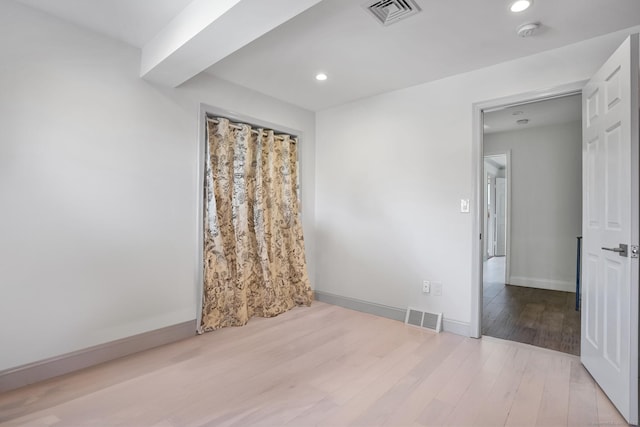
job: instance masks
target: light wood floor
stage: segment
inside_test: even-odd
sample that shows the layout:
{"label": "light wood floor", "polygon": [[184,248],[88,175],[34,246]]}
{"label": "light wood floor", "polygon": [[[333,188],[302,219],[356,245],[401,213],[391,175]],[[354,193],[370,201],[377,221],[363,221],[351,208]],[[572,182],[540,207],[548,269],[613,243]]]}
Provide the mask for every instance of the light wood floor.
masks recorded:
{"label": "light wood floor", "polygon": [[399,322],[315,302],[311,308],[298,308],[273,319],[252,319],[246,327],[224,329],[11,392],[0,395],[0,426],[152,426],[156,427],[209,426],[422,426],[426,425],[479,426],[566,426],[625,425],[624,421],[574,356],[489,337],[477,340],[446,333],[437,334],[404,325]]}

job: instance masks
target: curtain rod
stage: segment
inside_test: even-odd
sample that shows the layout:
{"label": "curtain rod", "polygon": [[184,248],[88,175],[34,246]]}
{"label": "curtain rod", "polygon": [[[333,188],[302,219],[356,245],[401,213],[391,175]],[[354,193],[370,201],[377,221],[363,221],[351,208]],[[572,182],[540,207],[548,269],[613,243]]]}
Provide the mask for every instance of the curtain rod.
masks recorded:
{"label": "curtain rod", "polygon": [[[251,133],[259,135],[262,133],[257,130],[253,129],[253,127],[257,127],[264,130],[273,130],[275,138],[283,138],[286,136],[290,137],[292,143],[297,143],[297,137],[293,135],[285,134],[275,134],[276,131],[272,129],[268,129],[251,124],[247,123],[243,123],[251,127]],[[234,123],[231,119],[224,117],[220,117],[229,120],[229,127],[240,130],[243,127],[238,124]],[[219,120],[206,114],[206,118],[208,122],[212,122],[218,124]]]}

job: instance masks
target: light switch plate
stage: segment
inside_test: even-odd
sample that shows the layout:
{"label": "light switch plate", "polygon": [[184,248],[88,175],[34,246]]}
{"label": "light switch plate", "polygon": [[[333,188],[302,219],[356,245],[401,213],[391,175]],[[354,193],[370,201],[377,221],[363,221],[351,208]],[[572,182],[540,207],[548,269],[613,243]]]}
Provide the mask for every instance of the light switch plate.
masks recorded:
{"label": "light switch plate", "polygon": [[460,204],[460,212],[463,213],[469,213],[470,211],[470,203],[469,199],[461,199]]}

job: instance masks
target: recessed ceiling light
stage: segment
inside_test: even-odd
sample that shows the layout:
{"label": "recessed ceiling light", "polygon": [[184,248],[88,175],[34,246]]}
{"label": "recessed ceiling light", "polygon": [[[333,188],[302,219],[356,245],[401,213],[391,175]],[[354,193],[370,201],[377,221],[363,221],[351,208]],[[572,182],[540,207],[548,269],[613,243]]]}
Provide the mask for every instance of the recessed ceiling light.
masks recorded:
{"label": "recessed ceiling light", "polygon": [[510,5],[510,10],[515,13],[521,12],[529,8],[532,4],[532,0],[518,0],[514,2]]}
{"label": "recessed ceiling light", "polygon": [[324,73],[319,73],[314,77],[319,81],[323,81],[327,80],[328,76]]}
{"label": "recessed ceiling light", "polygon": [[529,120],[527,119],[520,119],[519,121],[518,119],[516,123],[519,125],[525,125],[529,123]]}

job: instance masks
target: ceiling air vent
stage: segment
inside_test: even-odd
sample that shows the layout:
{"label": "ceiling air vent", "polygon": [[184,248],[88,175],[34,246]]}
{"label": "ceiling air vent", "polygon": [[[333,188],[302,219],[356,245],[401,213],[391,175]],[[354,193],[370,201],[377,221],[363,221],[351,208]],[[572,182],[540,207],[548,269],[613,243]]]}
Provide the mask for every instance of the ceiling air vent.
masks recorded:
{"label": "ceiling air vent", "polygon": [[379,22],[386,26],[418,13],[421,10],[414,0],[375,0],[377,1],[365,3],[364,7],[370,11]]}

